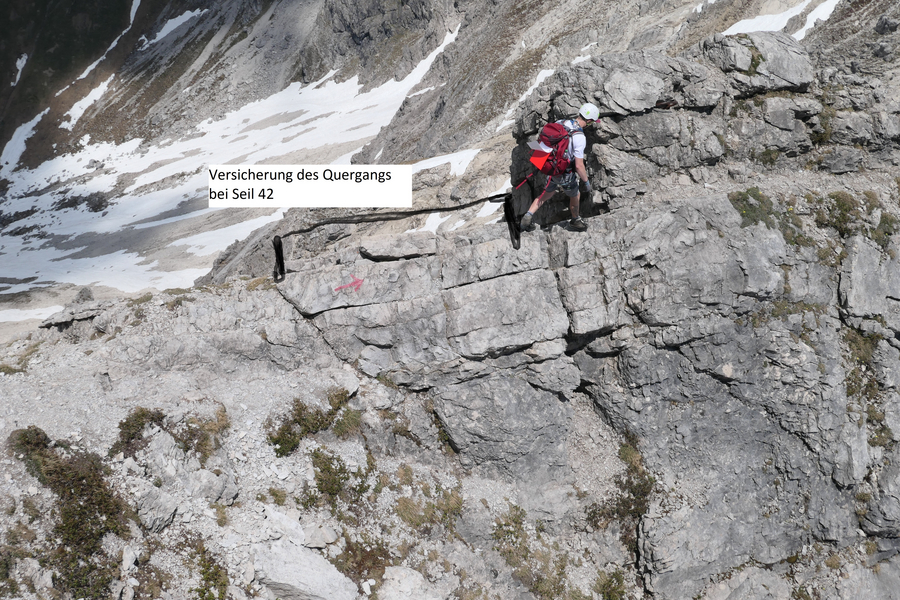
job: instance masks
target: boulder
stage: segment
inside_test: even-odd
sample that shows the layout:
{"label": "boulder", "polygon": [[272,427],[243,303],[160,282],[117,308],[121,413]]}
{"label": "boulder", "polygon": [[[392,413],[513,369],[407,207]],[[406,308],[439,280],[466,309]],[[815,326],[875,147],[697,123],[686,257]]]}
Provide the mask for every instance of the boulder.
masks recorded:
{"label": "boulder", "polygon": [[850,147],[837,147],[832,151],[823,155],[819,163],[819,168],[836,175],[853,172],[857,171],[863,160],[863,156],[861,152],[854,148]]}
{"label": "boulder", "polygon": [[252,545],[256,579],[282,600],[357,600],[357,586],[317,552],[296,544],[285,538],[272,542]]}
{"label": "boulder", "polygon": [[617,114],[626,115],[632,113],[639,113],[654,107],[663,96],[668,86],[658,75],[648,69],[633,65],[620,69],[614,69],[608,74],[603,82],[601,91],[595,93],[595,97],[607,110]]}
{"label": "boulder", "polygon": [[339,538],[338,534],[331,527],[318,525],[319,526],[309,526],[302,528],[306,539],[304,543],[306,547],[318,549],[324,549],[329,545],[335,543]]}
{"label": "boulder", "polygon": [[187,476],[185,486],[188,492],[192,497],[205,499],[211,502],[217,501],[221,496],[225,489],[227,478],[225,475],[218,476],[212,472],[205,469],[200,469]]}
{"label": "boulder", "polygon": [[148,484],[143,493],[138,498],[137,503],[138,515],[143,526],[155,533],[159,532],[171,523],[174,518],[179,503],[177,498],[153,486]]}
{"label": "boulder", "polygon": [[800,43],[789,35],[781,32],[755,32],[734,36],[738,43],[748,48],[753,56],[753,60],[749,69],[744,72],[736,71],[731,73],[731,82],[740,96],[780,90],[804,90],[813,82],[814,72],[812,63],[806,51]]}
{"label": "boulder", "polygon": [[874,138],[874,128],[871,116],[867,113],[859,112],[838,111],[831,122],[832,130],[831,141],[837,144],[848,146],[872,144]]}
{"label": "boulder", "polygon": [[879,18],[875,26],[875,32],[884,35],[892,33],[896,31],[900,25],[900,20],[883,15],[879,17]]}

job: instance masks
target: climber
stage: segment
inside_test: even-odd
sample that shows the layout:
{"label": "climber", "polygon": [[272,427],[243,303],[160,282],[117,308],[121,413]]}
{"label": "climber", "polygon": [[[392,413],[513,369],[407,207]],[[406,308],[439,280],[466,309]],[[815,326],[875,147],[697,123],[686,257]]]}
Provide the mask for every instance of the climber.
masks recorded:
{"label": "climber", "polygon": [[[587,226],[579,215],[580,197],[580,182],[584,182],[588,194],[593,193],[584,163],[584,153],[586,145],[586,139],[582,129],[592,123],[599,117],[599,108],[591,103],[585,103],[580,109],[578,114],[575,118],[558,121],[570,134],[570,143],[566,150],[570,165],[566,172],[551,177],[541,195],[536,198],[520,221],[520,228],[525,231],[531,227],[534,214],[543,203],[546,196],[560,189],[570,198],[570,229],[577,231],[586,231]],[[554,149],[541,142],[541,148],[544,152],[551,153]]]}

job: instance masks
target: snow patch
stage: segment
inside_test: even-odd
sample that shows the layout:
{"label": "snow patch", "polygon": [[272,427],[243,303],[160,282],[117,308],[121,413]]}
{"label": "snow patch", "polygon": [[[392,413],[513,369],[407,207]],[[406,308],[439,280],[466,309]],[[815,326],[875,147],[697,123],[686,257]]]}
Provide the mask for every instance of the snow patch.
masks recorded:
{"label": "snow patch", "polygon": [[[335,160],[332,164],[348,164],[352,155],[391,121],[410,91],[418,85],[437,57],[457,37],[459,26],[402,81],[392,80],[363,94],[356,78],[339,83],[330,80],[334,71],[319,81],[303,87],[298,82],[271,96],[239,108],[218,121],[201,124],[186,138],[150,145],[137,138],[118,145],[82,139],[81,147],[69,154],[60,155],[32,169],[16,170],[28,139],[47,110],[17,129],[0,156],[0,176],[9,180],[6,208],[13,212],[35,207],[37,212],[17,222],[22,226],[36,226],[60,236],[74,237],[86,233],[104,234],[163,225],[170,220],[157,217],[178,207],[183,201],[204,199],[209,184],[204,165],[225,164],[239,159],[242,164],[274,162],[294,152],[322,147],[329,144],[359,142],[359,147]],[[24,280],[39,275],[38,283],[12,284],[4,293],[15,293],[55,283],[109,286],[128,293],[147,288],[189,287],[195,279],[207,273],[209,268],[160,272],[158,264],[135,252],[123,250],[89,258],[73,258],[79,248],[57,249],[38,240],[6,235],[2,237],[3,277]],[[169,246],[187,245],[199,257],[218,251],[266,223],[282,217],[280,209],[269,216],[174,241]],[[115,193],[103,215],[83,209],[53,210],[53,206],[66,197],[82,197],[97,193]],[[463,171],[478,150],[443,159]],[[210,210],[205,208],[175,217],[171,221],[197,217]],[[124,178],[134,177],[134,183],[123,192],[118,191]],[[72,109],[70,126],[84,112]],[[89,95],[102,96],[103,85]],[[87,97],[80,106],[85,110],[90,104]],[[99,173],[93,160],[105,165]],[[169,178],[162,190],[158,183]]]}
{"label": "snow patch", "polygon": [[538,75],[534,83],[507,112],[504,119],[498,127],[497,132],[514,123],[514,120],[509,120],[519,105],[545,80],[549,77],[554,74],[555,70],[541,70]]}
{"label": "snow patch", "polygon": [[[115,75],[113,74],[85,97],[74,105],[64,116],[70,119],[60,124],[60,128],[66,129],[72,131],[74,126],[88,108],[97,101],[104,95]],[[86,146],[86,143],[81,144]]]}
{"label": "snow patch", "polygon": [[17,72],[16,76],[15,81],[11,83],[12,87],[16,86],[20,79],[22,71],[28,60],[28,55],[23,53],[16,61]]}
{"label": "snow patch", "polygon": [[437,88],[433,87],[435,86],[430,86],[428,87],[408,95],[409,98],[424,94]]}
{"label": "snow patch", "polygon": [[419,232],[428,231],[436,233],[439,226],[444,222],[451,218],[452,214],[445,217],[441,217],[439,212],[435,212],[429,214],[423,227],[419,229],[408,229],[405,233]]}
{"label": "snow patch", "polygon": [[269,223],[282,219],[287,209],[278,209],[270,215],[253,219],[215,230],[201,233],[173,242],[170,246],[188,245],[191,253],[200,256],[209,255],[224,250],[233,242],[244,239],[257,229]]}
{"label": "snow patch", "polygon": [[64,309],[63,306],[57,305],[42,308],[21,310],[23,309],[14,309],[0,310],[0,322],[16,322],[31,319],[44,319]]}
{"label": "snow patch", "polygon": [[476,216],[476,218],[481,218],[489,216],[495,213],[503,204],[499,202],[485,202],[485,203],[480,210]]}
{"label": "snow patch", "polygon": [[[13,135],[4,148],[2,154],[0,154],[0,176],[8,177],[17,166],[20,159],[25,150],[27,141],[34,133],[35,128],[40,120],[49,112],[49,107],[36,116],[30,121],[18,127]],[[7,196],[13,198],[12,193]]]}
{"label": "snow patch", "polygon": [[803,28],[791,35],[798,40],[803,40],[808,30],[815,26],[816,22],[820,20],[827,21],[830,17],[840,0],[827,0],[810,12]]}
{"label": "snow patch", "polygon": [[811,0],[804,0],[802,3],[779,14],[763,15],[750,19],[743,20],[736,23],[723,32],[723,35],[733,35],[743,33],[749,33],[759,31],[779,31],[785,27],[790,19],[804,11],[811,2]]}
{"label": "snow patch", "polygon": [[457,177],[463,175],[471,162],[480,151],[480,149],[468,149],[456,153],[430,158],[413,164],[413,173],[447,163],[451,163],[451,176]]}
{"label": "snow patch", "polygon": [[[100,62],[105,59],[108,54],[117,44],[120,39],[130,30],[133,25],[135,16],[140,4],[141,0],[133,0],[130,15],[130,19],[128,27],[113,41],[101,57],[96,61],[87,67],[87,69],[75,80],[77,81],[85,78],[89,73],[93,71]],[[62,90],[56,94],[58,95],[65,90]]]}
{"label": "snow patch", "polygon": [[145,40],[144,44],[138,49],[142,51],[161,40],[174,31],[183,24],[190,20],[203,14],[209,10],[207,9],[192,11],[188,11],[177,17],[169,20],[166,23],[152,40],[148,41]]}

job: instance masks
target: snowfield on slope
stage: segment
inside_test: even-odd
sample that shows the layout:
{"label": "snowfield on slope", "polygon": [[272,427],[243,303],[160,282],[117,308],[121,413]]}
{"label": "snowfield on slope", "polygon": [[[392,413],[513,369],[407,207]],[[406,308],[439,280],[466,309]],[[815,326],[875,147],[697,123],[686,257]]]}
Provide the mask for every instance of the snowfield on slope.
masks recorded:
{"label": "snowfield on slope", "polygon": [[[147,288],[185,287],[207,272],[216,253],[266,223],[281,218],[283,210],[273,206],[264,217],[257,213],[245,222],[231,224],[204,231],[191,226],[190,234],[169,243],[168,248],[181,247],[204,258],[205,267],[167,271],[151,256],[127,249],[103,250],[103,235],[121,240],[123,234],[167,227],[217,211],[206,208],[207,183],[206,164],[313,164],[319,150],[339,141],[346,149],[328,163],[345,164],[392,119],[406,97],[417,86],[440,53],[457,38],[458,27],[402,81],[392,80],[364,94],[356,77],[341,83],[332,80],[334,72],[307,86],[296,83],[267,98],[249,104],[215,121],[205,121],[184,139],[167,139],[150,144],[138,138],[121,144],[92,143],[86,135],[78,152],[61,155],[33,169],[17,168],[27,142],[45,112],[19,128],[0,156],[0,176],[9,180],[9,212],[36,210],[33,214],[15,222],[14,229],[31,229],[53,235],[49,240],[27,235],[0,234],[0,255],[4,265],[0,293],[13,294],[55,284],[100,285],[131,293]],[[100,212],[92,212],[84,206],[59,210],[60,204],[98,194],[111,195],[111,202]],[[105,90],[109,80],[70,111],[70,127]],[[475,153],[470,152],[462,158],[448,157],[442,161],[464,169]],[[0,311],[0,320],[21,318],[21,312]]]}
{"label": "snowfield on slope", "polygon": [[[785,27],[790,19],[802,13],[811,4],[812,0],[804,0],[799,4],[781,13],[760,15],[754,18],[742,20],[734,24],[723,32],[724,35],[734,35],[759,31],[780,31]],[[820,20],[825,22],[830,17],[840,0],[825,0],[810,12],[803,27],[792,35],[798,41],[803,39],[808,31]]]}

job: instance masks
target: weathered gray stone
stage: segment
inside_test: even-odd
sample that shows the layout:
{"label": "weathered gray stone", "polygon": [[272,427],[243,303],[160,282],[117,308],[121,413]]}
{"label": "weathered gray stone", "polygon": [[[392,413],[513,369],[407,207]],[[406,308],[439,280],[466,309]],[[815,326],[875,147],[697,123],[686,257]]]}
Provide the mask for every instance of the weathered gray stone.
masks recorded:
{"label": "weathered gray stone", "polygon": [[337,354],[343,359],[351,362],[360,359],[369,365],[367,369],[375,374],[402,365],[407,369],[419,371],[427,366],[438,364],[455,359],[459,356],[451,347],[446,336],[446,311],[438,294],[428,297],[405,301],[374,304],[330,311],[320,314],[314,321]]}
{"label": "weathered gray stone", "polygon": [[779,32],[755,32],[730,36],[716,35],[701,42],[696,53],[701,54],[714,65],[729,76],[729,81],[738,95],[746,96],[758,93],[785,89],[804,90],[813,80],[814,74],[812,64],[804,48],[789,35]]}
{"label": "weathered gray stone", "polygon": [[755,567],[750,567],[736,571],[729,578],[711,587],[703,596],[703,600],[786,600],[791,597],[793,591],[790,584],[781,575],[766,569]]}
{"label": "weathered gray stone", "polygon": [[833,151],[822,156],[819,168],[834,174],[842,174],[857,171],[863,159],[862,154],[854,148],[848,147],[837,147]]}
{"label": "weathered gray stone", "polygon": [[874,136],[874,130],[871,116],[866,113],[839,111],[832,120],[831,124],[832,128],[831,141],[837,144],[852,146],[855,145],[866,145],[872,143]]}
{"label": "weathered gray stone", "polygon": [[87,301],[85,302],[77,302],[48,317],[41,323],[40,327],[45,328],[66,325],[76,321],[81,321],[93,319],[99,315],[112,304],[108,301]]}
{"label": "weathered gray stone", "polygon": [[600,168],[600,186],[606,188],[623,186],[650,179],[659,173],[659,167],[646,159],[604,144],[594,146],[592,151]]}
{"label": "weathered gray stone", "polygon": [[862,520],[862,525],[868,534],[889,537],[900,537],[900,469],[893,464],[881,473],[878,479],[878,489],[877,493],[868,504],[868,510]]}
{"label": "weathered gray stone", "polygon": [[[811,98],[801,96],[777,97],[766,98],[763,102],[763,113],[767,121],[784,129],[793,129],[793,119],[806,120],[820,113],[823,107],[819,102]],[[785,117],[776,115],[784,112],[789,113],[789,117],[790,121],[785,121]],[[777,119],[782,121],[782,125],[778,125],[772,121]]]}
{"label": "weathered gray stone", "polygon": [[19,568],[23,576],[38,590],[54,590],[53,579],[55,572],[52,568],[42,568],[39,562],[32,558],[24,558],[19,561]]}
{"label": "weathered gray stone", "polygon": [[852,600],[860,598],[877,598],[892,599],[896,594],[896,590],[900,588],[900,562],[897,557],[893,556],[879,562],[871,568],[848,561],[842,568],[842,575],[834,583],[827,586],[823,585],[821,590],[816,590],[824,600]]}
{"label": "weathered gray stone", "polygon": [[574,392],[580,383],[580,372],[570,357],[564,357],[553,360],[546,361],[529,365],[526,370],[526,377],[531,384],[539,388],[568,395]]}
{"label": "weathered gray stone", "polygon": [[886,111],[880,111],[872,114],[872,121],[875,134],[879,137],[881,141],[900,141],[900,114],[893,114]]}
{"label": "weathered gray stone", "polygon": [[874,318],[878,316],[884,320],[887,326],[895,331],[900,331],[900,263],[900,258],[892,258],[883,254],[875,242],[860,236],[854,236],[847,244],[847,258],[843,263],[839,290],[841,302],[852,316],[867,318]]}
{"label": "weathered gray stone", "polygon": [[217,501],[225,490],[226,476],[218,476],[211,472],[205,469],[200,469],[190,474],[185,481],[185,486],[189,494],[193,497],[206,499],[211,502]]}
{"label": "weathered gray stone", "polygon": [[753,58],[751,51],[746,45],[739,42],[735,37],[718,34],[701,42],[700,47],[706,58],[722,71],[727,73],[733,71],[746,71],[750,69]]}
{"label": "weathered gray stone", "polygon": [[550,271],[542,270],[522,273],[480,282],[443,291],[443,300],[447,310],[447,336],[452,347],[461,355],[467,357],[482,357],[494,353],[525,348],[536,342],[542,342],[562,337],[568,329],[569,321],[560,301],[555,279]]}
{"label": "weathered gray stone", "polygon": [[338,535],[332,528],[325,526],[307,526],[302,529],[306,539],[303,543],[306,547],[318,549],[322,549],[335,542],[339,539]]}
{"label": "weathered gray stone", "polygon": [[487,240],[473,239],[467,236],[456,235],[441,239],[442,261],[442,284],[445,289],[491,279],[496,277],[530,270],[547,268],[546,242],[543,236],[530,236],[524,238],[518,251],[512,248],[507,236],[491,238]]}
{"label": "weathered gray stone", "polygon": [[[336,265],[313,271],[304,271],[300,276],[288,278],[279,285],[279,289],[287,300],[304,315],[313,316],[322,312],[339,308],[414,299],[435,294],[440,288],[440,261],[431,257],[400,261],[376,262],[359,260],[349,265]],[[357,288],[349,287],[353,282],[353,277],[363,282]]]}
{"label": "weathered gray stone", "polygon": [[535,389],[521,379],[514,377],[491,377],[436,389],[434,393],[435,411],[450,437],[452,445],[459,451],[462,464],[468,467],[480,466],[508,477],[533,483],[564,479],[567,475],[564,442],[568,416],[566,409],[553,394]]}
{"label": "weathered gray stone", "polygon": [[308,546],[307,541],[306,531],[301,525],[299,521],[299,514],[295,511],[290,510],[286,512],[277,509],[271,506],[265,506],[265,513],[267,525],[272,529],[295,545],[303,545]]}
{"label": "weathered gray stone", "polygon": [[635,66],[620,69],[616,69],[609,73],[602,85],[602,95],[594,95],[604,106],[616,113],[625,115],[635,112],[640,112],[654,107],[665,91],[667,87],[666,83],[651,71]]}
{"label": "weathered gray stone", "polygon": [[177,498],[155,487],[148,485],[143,494],[138,497],[137,503],[138,515],[143,526],[151,531],[158,533],[173,521],[179,503]]}
{"label": "weathered gray stone", "polygon": [[875,27],[876,32],[883,35],[895,32],[900,25],[900,21],[897,20],[886,15],[881,15],[878,20]]}
{"label": "weathered gray stone", "polygon": [[862,482],[867,473],[871,461],[866,430],[855,423],[846,423],[841,431],[835,458],[835,469],[831,476],[840,487],[847,487]]}

